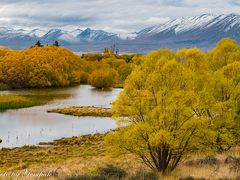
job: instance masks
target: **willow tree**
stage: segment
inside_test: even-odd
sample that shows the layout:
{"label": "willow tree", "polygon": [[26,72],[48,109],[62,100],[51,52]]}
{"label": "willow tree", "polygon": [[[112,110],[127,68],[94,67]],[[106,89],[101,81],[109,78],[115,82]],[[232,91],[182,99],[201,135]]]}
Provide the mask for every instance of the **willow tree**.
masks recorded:
{"label": "willow tree", "polygon": [[111,68],[107,68],[105,69],[101,69],[93,71],[91,75],[90,74],[89,82],[92,86],[99,89],[104,88],[110,88],[118,81],[119,77],[119,75],[117,71]]}
{"label": "willow tree", "polygon": [[[111,153],[123,153],[128,152],[133,153],[139,157],[149,167],[164,173],[174,170],[185,155],[191,153],[198,151],[213,151],[226,150],[236,144],[236,131],[233,131],[237,123],[236,119],[237,105],[239,108],[239,82],[233,78],[239,79],[239,72],[230,67],[216,72],[211,70],[208,65],[208,61],[204,60],[204,55],[195,49],[182,53],[177,53],[176,56],[165,50],[152,53],[145,57],[144,63],[134,70],[127,80],[124,89],[113,106],[114,115],[121,127],[120,129],[111,133],[106,137],[106,141],[111,147]],[[231,85],[231,97],[223,99],[222,94],[220,94],[221,88],[229,89]],[[227,84],[225,83],[226,77],[233,80]],[[226,76],[227,69],[234,72]],[[184,62],[179,60],[185,58]],[[223,81],[219,82],[220,77]]]}

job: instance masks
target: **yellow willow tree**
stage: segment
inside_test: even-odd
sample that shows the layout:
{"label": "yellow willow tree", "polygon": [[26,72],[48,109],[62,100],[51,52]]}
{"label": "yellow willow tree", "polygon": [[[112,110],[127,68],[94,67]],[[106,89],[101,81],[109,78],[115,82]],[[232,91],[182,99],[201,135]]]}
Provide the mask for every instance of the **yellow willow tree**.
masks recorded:
{"label": "yellow willow tree", "polygon": [[[124,89],[113,106],[113,112],[119,123],[122,127],[118,130],[107,135],[106,141],[111,147],[112,153],[130,152],[138,156],[149,167],[163,173],[170,172],[175,169],[183,157],[187,154],[199,151],[210,151],[225,150],[232,146],[236,143],[234,131],[228,130],[236,126],[236,107],[233,102],[238,100],[233,98],[222,100],[217,90],[219,76],[224,79],[224,72],[217,73],[205,68],[208,67],[207,61],[199,62],[204,56],[196,50],[180,53],[176,56],[169,56],[170,52],[165,50],[152,53],[145,57],[144,62],[141,66],[137,67],[127,79]],[[179,61],[180,56],[186,59],[186,62]],[[238,84],[233,91],[237,92]],[[221,134],[218,133],[221,128]]]}

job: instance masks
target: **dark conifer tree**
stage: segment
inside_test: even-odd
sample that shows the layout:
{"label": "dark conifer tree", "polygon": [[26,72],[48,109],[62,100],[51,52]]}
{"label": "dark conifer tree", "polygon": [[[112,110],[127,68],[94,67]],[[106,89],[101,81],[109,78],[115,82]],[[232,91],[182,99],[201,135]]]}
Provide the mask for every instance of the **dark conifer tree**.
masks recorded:
{"label": "dark conifer tree", "polygon": [[38,40],[36,44],[35,45],[35,46],[42,47],[41,42]]}
{"label": "dark conifer tree", "polygon": [[54,46],[59,47],[60,46],[58,41],[55,41],[53,45]]}

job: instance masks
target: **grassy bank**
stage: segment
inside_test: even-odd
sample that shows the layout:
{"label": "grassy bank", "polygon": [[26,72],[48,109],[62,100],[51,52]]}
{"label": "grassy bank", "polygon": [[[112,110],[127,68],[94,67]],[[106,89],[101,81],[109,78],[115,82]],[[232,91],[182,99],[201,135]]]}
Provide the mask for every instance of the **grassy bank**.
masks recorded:
{"label": "grassy bank", "polygon": [[221,178],[230,179],[236,179],[240,172],[239,166],[240,158],[239,149],[233,149],[227,153],[214,156],[210,156],[192,155],[185,159],[182,163],[172,174],[161,177],[161,175],[148,169],[134,156],[130,154],[126,154],[119,156],[110,157],[105,154],[105,148],[103,139],[105,135],[100,134],[88,135],[79,137],[63,138],[50,143],[42,143],[43,147],[27,146],[20,148],[9,149],[3,148],[0,152],[0,165],[1,163],[0,172],[25,172],[27,168],[28,170],[36,173],[41,171],[46,172],[54,170],[50,179],[81,179],[89,180],[94,179],[130,179],[134,180],[145,179],[153,180],[158,178],[163,179],[181,179],[187,178],[192,179],[196,178],[209,179],[217,179]]}
{"label": "grassy bank", "polygon": [[79,106],[81,107],[75,106],[72,107],[60,109],[56,109],[50,110],[47,112],[54,113],[59,113],[68,115],[79,116],[90,116],[107,117],[111,117],[112,115],[111,109],[109,108],[104,108],[88,106],[89,107]]}
{"label": "grassy bank", "polygon": [[29,107],[45,104],[57,98],[64,98],[70,96],[68,95],[64,95],[60,94],[58,95],[24,95],[19,96],[15,95],[4,95],[0,96],[0,111],[4,111],[10,109],[17,109]]}

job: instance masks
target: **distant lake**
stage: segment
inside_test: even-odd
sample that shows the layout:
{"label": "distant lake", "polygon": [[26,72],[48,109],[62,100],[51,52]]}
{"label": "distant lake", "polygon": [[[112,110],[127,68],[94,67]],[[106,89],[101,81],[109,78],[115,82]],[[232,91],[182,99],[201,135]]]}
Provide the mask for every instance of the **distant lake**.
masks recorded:
{"label": "distant lake", "polygon": [[72,106],[88,106],[107,107],[111,107],[111,103],[117,98],[122,89],[117,88],[107,91],[97,90],[87,85],[81,85],[81,86],[65,88],[43,89],[16,90],[10,91],[1,91],[0,95],[6,94],[17,95],[35,95],[68,94],[71,96],[65,99],[56,99],[45,105],[15,110],[10,110],[0,113],[0,138],[4,142],[0,143],[0,147],[19,147],[25,145],[34,145],[40,142],[47,142],[64,137],[70,137],[99,132],[101,133],[116,128],[115,121],[110,118],[94,117],[81,117],[71,116],[53,113],[47,113],[46,111],[50,109],[60,108]]}

